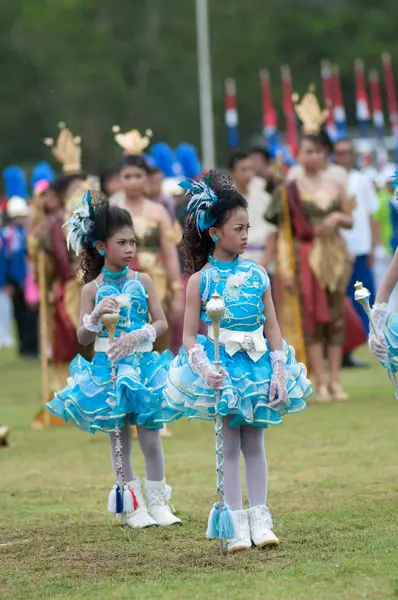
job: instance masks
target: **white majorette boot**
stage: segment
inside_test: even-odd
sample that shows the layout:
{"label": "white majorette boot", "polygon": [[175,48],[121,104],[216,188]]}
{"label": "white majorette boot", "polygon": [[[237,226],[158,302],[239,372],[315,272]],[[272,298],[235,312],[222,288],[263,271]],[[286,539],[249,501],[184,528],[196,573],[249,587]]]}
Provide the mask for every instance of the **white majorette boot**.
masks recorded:
{"label": "white majorette boot", "polygon": [[279,540],[273,532],[272,530],[273,524],[271,515],[266,505],[254,506],[248,510],[249,517],[250,533],[251,539],[254,545],[258,547],[277,545],[279,545]]}
{"label": "white majorette boot", "polygon": [[246,550],[251,548],[252,544],[250,535],[250,531],[248,513],[246,510],[236,510],[231,512],[234,526],[235,534],[234,538],[227,541],[227,549],[229,553]]}
{"label": "white majorette boot", "polygon": [[142,493],[142,484],[140,478],[135,477],[132,481],[128,482],[127,486],[132,497],[134,511],[127,513],[127,522],[130,527],[135,528],[144,528],[156,525],[156,521],[149,515]]}
{"label": "white majorette boot", "polygon": [[171,494],[172,490],[170,486],[166,484],[166,480],[156,482],[145,479],[145,490],[148,506],[149,514],[159,526],[168,526],[176,524],[182,524],[181,520],[173,514],[174,508],[170,502]]}

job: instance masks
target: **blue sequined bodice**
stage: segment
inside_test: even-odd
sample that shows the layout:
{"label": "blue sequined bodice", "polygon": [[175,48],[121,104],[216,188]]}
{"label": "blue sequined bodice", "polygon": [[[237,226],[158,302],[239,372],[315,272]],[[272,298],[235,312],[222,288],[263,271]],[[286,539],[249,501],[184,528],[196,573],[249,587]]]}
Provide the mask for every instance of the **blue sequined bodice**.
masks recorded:
{"label": "blue sequined bodice", "polygon": [[253,331],[259,328],[266,321],[263,312],[264,308],[262,299],[264,293],[269,286],[269,278],[265,270],[252,260],[243,260],[239,262],[229,263],[215,261],[215,263],[204,269],[201,273],[200,292],[202,303],[201,319],[206,323],[211,324],[206,314],[206,306],[215,291],[224,298],[226,309],[225,314],[220,327],[232,330]]}
{"label": "blue sequined bodice", "polygon": [[[121,286],[118,281],[112,282],[108,282],[99,284],[95,299],[95,306],[106,296],[118,296],[121,303],[120,316],[116,331],[116,337],[120,336],[121,332],[126,333],[141,328],[144,324],[148,322],[149,315],[146,288],[137,278],[126,279]],[[104,326],[102,330],[99,334],[99,337],[108,337],[107,331]]]}

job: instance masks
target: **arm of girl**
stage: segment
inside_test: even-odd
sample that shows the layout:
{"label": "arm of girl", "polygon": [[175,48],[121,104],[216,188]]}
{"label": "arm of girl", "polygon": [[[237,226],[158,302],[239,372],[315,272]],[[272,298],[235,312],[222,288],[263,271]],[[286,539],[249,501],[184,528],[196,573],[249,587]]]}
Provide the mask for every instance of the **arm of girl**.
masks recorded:
{"label": "arm of girl", "polygon": [[161,238],[161,245],[164,257],[165,264],[172,292],[171,311],[171,321],[176,322],[183,317],[184,307],[183,290],[180,264],[174,236],[174,232],[170,216],[166,209],[162,206],[158,206],[159,214],[159,219]]}
{"label": "arm of girl", "polygon": [[153,281],[147,274],[141,273],[139,275],[139,280],[146,288],[148,296],[148,306],[152,321],[151,325],[155,330],[157,339],[168,331],[168,325],[165,314],[158,295]]}
{"label": "arm of girl", "polygon": [[81,298],[79,325],[77,336],[79,343],[83,345],[89,345],[95,338],[97,333],[101,332],[102,326],[102,314],[119,312],[120,308],[114,296],[110,296],[105,298],[95,307],[96,286],[94,282],[90,282],[83,287]]}
{"label": "arm of girl", "polygon": [[285,369],[286,357],[283,348],[283,342],[279,326],[277,320],[271,293],[271,288],[269,285],[263,296],[264,314],[266,318],[264,325],[264,332],[267,339],[270,351],[270,360],[272,368],[272,374],[270,388],[269,406],[278,410],[287,407],[290,403],[286,384]]}
{"label": "arm of girl", "polygon": [[197,343],[197,337],[199,329],[201,305],[200,288],[200,271],[191,276],[187,284],[186,297],[186,302],[183,332],[183,345],[188,353]]}
{"label": "arm of girl", "polygon": [[398,281],[398,251],[397,249],[386,275],[379,288],[374,306],[372,308],[372,318],[377,330],[376,334],[371,327],[369,338],[369,348],[374,355],[382,361],[387,360],[387,347],[383,332],[384,326],[390,311],[388,305],[389,298]]}
{"label": "arm of girl", "polygon": [[210,389],[216,390],[222,387],[226,373],[224,369],[217,371],[214,365],[209,361],[203,345],[197,343],[197,336],[199,329],[201,305],[200,288],[200,273],[198,272],[191,277],[188,283],[183,335],[183,344],[187,352],[188,358],[188,362],[193,372],[201,376]]}
{"label": "arm of girl", "polygon": [[152,346],[156,339],[167,331],[168,327],[167,321],[153,282],[148,275],[139,273],[139,281],[145,286],[148,296],[148,306],[152,321],[151,325],[147,323],[141,328],[133,331],[119,338],[109,347],[108,356],[113,362],[130,355],[135,350],[143,352],[152,351]]}

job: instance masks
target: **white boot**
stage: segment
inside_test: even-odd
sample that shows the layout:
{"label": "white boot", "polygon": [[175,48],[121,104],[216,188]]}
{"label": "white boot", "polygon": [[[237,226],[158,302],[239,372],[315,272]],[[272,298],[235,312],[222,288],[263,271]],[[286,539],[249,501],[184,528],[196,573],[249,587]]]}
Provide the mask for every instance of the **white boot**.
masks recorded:
{"label": "white boot", "polygon": [[145,478],[145,491],[149,509],[149,514],[159,526],[168,526],[183,523],[173,514],[174,510],[170,502],[172,488],[167,485],[165,480],[158,482],[150,481]]}
{"label": "white boot", "polygon": [[133,504],[138,507],[132,512],[127,514],[127,522],[130,527],[135,528],[143,528],[156,525],[156,521],[149,515],[142,493],[142,485],[141,480],[137,476],[127,484],[131,490],[133,497]]}
{"label": "white boot", "polygon": [[260,547],[270,545],[278,545],[280,542],[272,530],[273,524],[271,515],[266,505],[261,505],[250,508],[248,512],[249,514],[250,533],[251,539],[254,545]]}
{"label": "white boot", "polygon": [[250,549],[252,546],[250,535],[250,531],[248,513],[246,510],[236,510],[231,512],[235,531],[235,537],[227,541],[227,549],[229,553]]}

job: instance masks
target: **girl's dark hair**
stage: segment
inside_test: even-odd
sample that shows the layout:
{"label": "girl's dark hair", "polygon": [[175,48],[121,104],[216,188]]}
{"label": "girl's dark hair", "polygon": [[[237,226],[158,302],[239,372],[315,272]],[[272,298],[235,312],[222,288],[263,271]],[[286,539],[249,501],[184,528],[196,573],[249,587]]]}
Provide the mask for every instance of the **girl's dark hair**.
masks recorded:
{"label": "girl's dark hair", "polygon": [[103,170],[100,175],[100,188],[103,193],[107,194],[107,187],[108,181],[115,177],[115,176],[119,175],[121,167],[121,162],[119,159],[118,161],[108,164]]}
{"label": "girl's dark hair", "polygon": [[144,156],[138,155],[128,155],[124,156],[121,162],[121,169],[123,169],[123,167],[129,166],[133,166],[141,169],[147,173],[145,174],[150,174],[150,169],[146,161]]}
{"label": "girl's dark hair", "polygon": [[100,255],[94,246],[95,241],[105,242],[120,229],[124,227],[129,227],[133,228],[133,223],[132,218],[129,212],[116,206],[110,205],[108,199],[101,193],[97,193],[93,203],[94,221],[94,226],[90,234],[90,241],[86,242],[83,247],[83,257],[81,262],[79,271],[84,283],[88,283],[94,280],[99,275],[104,264],[104,257]]}
{"label": "girl's dark hair", "polygon": [[235,150],[229,155],[227,163],[227,168],[231,171],[235,168],[238,163],[249,158],[250,154],[246,152],[241,150]]}
{"label": "girl's dark hair", "polygon": [[54,190],[61,200],[63,202],[67,191],[69,187],[74,181],[79,180],[83,181],[87,179],[87,175],[81,171],[80,173],[68,174],[63,174],[57,177],[50,187]]}
{"label": "girl's dark hair", "polygon": [[319,134],[308,134],[303,136],[302,140],[307,140],[325,149],[330,155],[333,151],[333,144],[328,133],[325,128],[321,128]]}
{"label": "girl's dark hair", "polygon": [[[236,189],[233,185],[229,175],[211,170],[205,179],[218,198],[210,208],[209,218],[214,221],[213,227],[219,227],[225,224],[236,209],[241,208],[247,209],[248,204],[246,200]],[[212,254],[214,250],[214,243],[211,238],[208,230],[201,232],[197,229],[196,219],[191,214],[186,220],[183,236],[179,247],[184,264],[186,273],[190,275],[200,270],[208,262],[208,256]]]}

